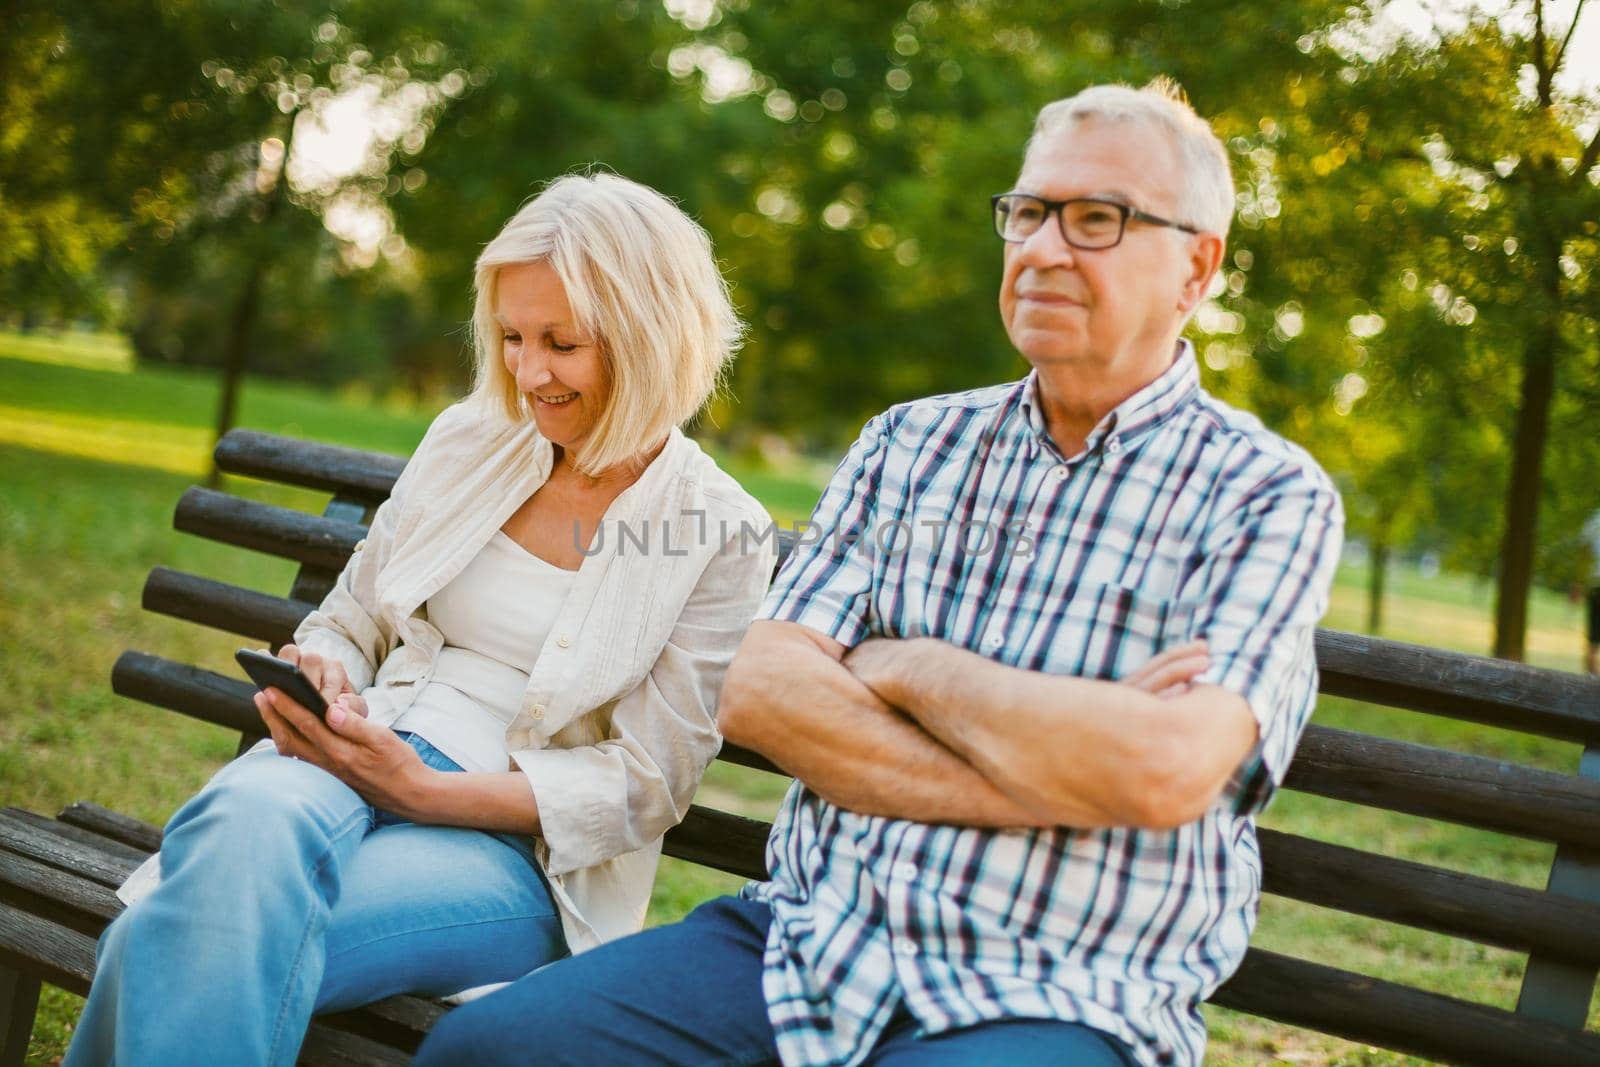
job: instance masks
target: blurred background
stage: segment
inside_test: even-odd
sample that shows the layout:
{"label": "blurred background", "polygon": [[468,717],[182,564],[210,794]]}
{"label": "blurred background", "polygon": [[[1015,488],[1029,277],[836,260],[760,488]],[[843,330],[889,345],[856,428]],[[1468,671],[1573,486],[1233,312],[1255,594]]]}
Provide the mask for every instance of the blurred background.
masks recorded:
{"label": "blurred background", "polygon": [[226,384],[215,419],[232,424],[240,375],[318,385],[318,392],[434,409],[463,388],[470,265],[480,247],[538,184],[575,166],[602,165],[671,193],[709,229],[752,333],[725,397],[700,432],[753,458],[834,457],[868,415],[897,400],[1019,376],[994,310],[1000,248],[986,225],[986,195],[1009,187],[1036,108],[1091,82],[1176,76],[1233,149],[1239,216],[1219,289],[1193,325],[1209,387],[1310,448],[1340,481],[1373,584],[1372,628],[1381,628],[1384,572],[1398,559],[1497,581],[1491,649],[1526,656],[1530,589],[1563,592],[1582,577],[1580,527],[1600,502],[1596,161],[1600,92],[1600,15],[1583,22],[1580,3],[1065,3],[549,2],[147,3],[7,4],[0,71],[0,323],[32,343],[86,329],[117,338],[102,354],[128,372],[205,367]]}
{"label": "blurred background", "polygon": [[[241,564],[170,533],[171,507],[184,486],[207,476],[214,434],[236,424],[405,454],[466,381],[470,267],[480,247],[541,183],[574,167],[602,165],[673,195],[709,230],[751,335],[723,395],[695,430],[784,522],[801,517],[863,420],[894,401],[1022,376],[995,311],[1001,249],[989,226],[987,195],[1010,188],[1036,109],[1091,83],[1174,76],[1231,149],[1239,207],[1222,278],[1191,326],[1207,387],[1313,451],[1344,491],[1351,542],[1327,625],[1577,670],[1582,650],[1583,526],[1600,497],[1600,14],[1567,2],[1338,2],[923,0],[914,3],[727,0],[323,0],[45,3],[0,0],[0,680],[0,800],[45,810],[86,798],[159,821],[232,749],[221,733],[111,699],[105,673],[129,645],[204,660],[212,646],[137,608],[148,567],[177,561],[257,588],[287,588],[271,560]],[[1482,999],[1513,995],[1521,963],[1493,950],[1446,960],[1446,940],[1366,922],[1349,932],[1346,962]],[[1325,701],[1318,720],[1571,770],[1577,749],[1498,737],[1490,730]],[[1473,831],[1333,819],[1299,795],[1275,806],[1272,819],[1371,847],[1376,833],[1413,858],[1471,866]],[[1216,1012],[1220,1061],[1387,1062],[1394,1058]],[[1265,943],[1329,958],[1326,926],[1352,921],[1277,901],[1262,920]],[[669,918],[716,886],[682,870],[664,879],[655,916]],[[710,800],[761,812],[774,799],[720,767]],[[1488,873],[1541,886],[1549,850],[1530,842],[1518,860]],[[49,1062],[76,1010],[55,992],[53,1029],[36,1055]]]}

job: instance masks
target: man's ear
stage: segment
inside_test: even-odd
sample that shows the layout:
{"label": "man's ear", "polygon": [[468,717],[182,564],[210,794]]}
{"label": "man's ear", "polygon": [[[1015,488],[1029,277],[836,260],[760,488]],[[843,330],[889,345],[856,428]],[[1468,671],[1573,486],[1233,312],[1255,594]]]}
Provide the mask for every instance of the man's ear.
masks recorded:
{"label": "man's ear", "polygon": [[1224,250],[1223,238],[1217,233],[1205,232],[1191,237],[1187,263],[1189,272],[1184,282],[1177,309],[1186,316],[1207,296],[1213,279],[1220,265]]}

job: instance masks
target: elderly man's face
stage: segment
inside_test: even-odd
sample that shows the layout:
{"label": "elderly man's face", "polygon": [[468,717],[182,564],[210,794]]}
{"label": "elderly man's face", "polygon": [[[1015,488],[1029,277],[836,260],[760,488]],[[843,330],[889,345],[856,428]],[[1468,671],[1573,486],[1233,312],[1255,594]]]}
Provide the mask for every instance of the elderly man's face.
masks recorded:
{"label": "elderly man's face", "polygon": [[[1001,314],[1012,343],[1035,367],[1074,365],[1078,370],[1136,374],[1142,363],[1170,358],[1170,348],[1161,351],[1193,300],[1194,263],[1189,234],[1130,220],[1119,246],[1086,252],[1066,244],[1054,215],[1025,242],[1006,245],[1000,299]],[[1090,197],[1118,200],[1161,217],[1180,220],[1177,191],[1184,178],[1173,150],[1159,133],[1140,123],[1114,123],[1089,118],[1069,125],[1033,145],[1014,188],[1051,200]]]}

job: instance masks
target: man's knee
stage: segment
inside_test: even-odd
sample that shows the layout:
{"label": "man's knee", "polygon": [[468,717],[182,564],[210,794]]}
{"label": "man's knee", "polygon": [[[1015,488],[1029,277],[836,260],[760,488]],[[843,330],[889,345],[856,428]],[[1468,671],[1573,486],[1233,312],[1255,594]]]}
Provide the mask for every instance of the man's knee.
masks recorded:
{"label": "man's knee", "polygon": [[475,1001],[451,1010],[436,1023],[413,1059],[413,1067],[451,1067],[455,1065],[470,1064],[488,1067],[526,1063],[536,1059],[542,1063],[547,1062],[542,1055],[534,1057],[529,1049],[505,1038],[498,1012],[484,1007],[485,1001]]}
{"label": "man's knee", "polygon": [[417,1065],[538,1063],[548,1065],[640,1062],[689,1063],[736,1059],[751,1062],[775,1056],[759,978],[769,912],[764,905],[724,898],[703,905],[684,921],[637,934],[546,967],[500,991],[456,1009],[442,1019],[419,1051]]}
{"label": "man's knee", "polygon": [[537,977],[525,978],[507,988],[455,1008],[438,1020],[413,1061],[414,1067],[447,1067],[465,1064],[488,1067],[522,1065],[533,1062],[554,1067],[595,1063],[596,1039],[603,1036],[606,1026],[602,1001],[585,999],[568,981],[541,982],[548,968]]}

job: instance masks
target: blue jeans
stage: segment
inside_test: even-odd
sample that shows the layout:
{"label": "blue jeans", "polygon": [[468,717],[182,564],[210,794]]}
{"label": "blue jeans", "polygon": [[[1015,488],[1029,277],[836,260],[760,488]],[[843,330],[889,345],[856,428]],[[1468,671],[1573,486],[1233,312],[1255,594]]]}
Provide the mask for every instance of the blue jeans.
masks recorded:
{"label": "blue jeans", "polygon": [[[467,829],[418,825],[369,806],[350,788],[320,768],[267,751],[249,754],[224,767],[167,825],[161,852],[162,883],[115,919],[100,939],[95,979],[64,1065],[293,1065],[313,1012],[344,1010],[403,992],[440,995],[518,977],[567,953],[560,919],[528,839]],[[402,734],[430,768],[459,772],[459,766],[418,736]]]}
{"label": "blue jeans", "polygon": [[[644,931],[540,970],[491,995],[455,1009],[439,1021],[413,1061],[414,1067],[517,1065],[669,1064],[729,1067],[778,1063],[777,1051],[761,988],[762,961],[771,914],[765,904],[725,896],[701,906],[680,923]],[[899,1011],[865,1062],[875,1065],[1068,1064],[1090,1067],[1127,1067],[1134,1062],[1129,1050],[1114,1038],[1079,1024],[1043,1019],[1005,1019],[919,1038],[914,1019]]]}

